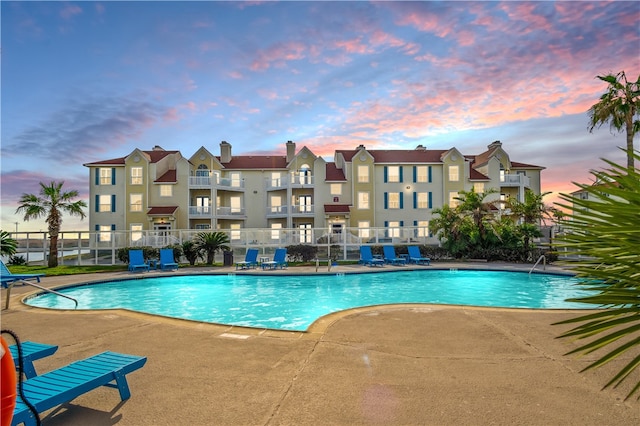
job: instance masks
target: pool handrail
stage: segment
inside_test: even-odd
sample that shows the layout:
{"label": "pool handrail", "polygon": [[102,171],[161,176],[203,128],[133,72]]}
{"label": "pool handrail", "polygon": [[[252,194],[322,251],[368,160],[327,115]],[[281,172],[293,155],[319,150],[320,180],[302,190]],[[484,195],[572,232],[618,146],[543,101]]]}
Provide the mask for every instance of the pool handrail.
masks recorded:
{"label": "pool handrail", "polygon": [[77,309],[78,301],[74,298],[56,291],[39,285],[35,283],[24,280],[16,280],[8,284],[6,298],[5,309],[7,310],[9,309],[11,290],[15,283],[19,282],[24,285],[29,285],[40,289],[46,292],[54,294],[58,296],[66,298],[72,300],[75,304],[74,309]]}

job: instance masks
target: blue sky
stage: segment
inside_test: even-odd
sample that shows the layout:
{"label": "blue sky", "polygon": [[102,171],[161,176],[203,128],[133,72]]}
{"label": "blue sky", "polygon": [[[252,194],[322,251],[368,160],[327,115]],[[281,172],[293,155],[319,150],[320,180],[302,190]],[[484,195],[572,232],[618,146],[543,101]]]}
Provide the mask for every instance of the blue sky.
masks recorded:
{"label": "blue sky", "polygon": [[[234,154],[284,154],[284,143],[290,139],[330,161],[335,149],[351,149],[361,144],[372,149],[412,149],[419,144],[435,149],[457,148],[470,155],[482,152],[493,140],[501,140],[512,160],[543,166],[543,190],[555,192],[546,201],[555,201],[558,192],[575,191],[572,181],[589,182],[589,170],[604,167],[601,157],[624,163],[624,134],[612,134],[606,126],[589,134],[587,110],[606,88],[595,76],[625,70],[631,80],[640,74],[640,2],[207,2],[5,2],[1,2],[2,44],[0,227],[9,231],[46,230],[44,221],[23,222],[15,210],[21,193],[37,193],[40,181],[64,180],[66,189],[77,189],[88,202],[88,171],[82,163],[125,156],[135,148],[150,149],[155,145],[179,150],[188,158],[201,146],[218,155],[220,140],[231,142]],[[88,230],[88,222],[64,216],[63,230]]]}

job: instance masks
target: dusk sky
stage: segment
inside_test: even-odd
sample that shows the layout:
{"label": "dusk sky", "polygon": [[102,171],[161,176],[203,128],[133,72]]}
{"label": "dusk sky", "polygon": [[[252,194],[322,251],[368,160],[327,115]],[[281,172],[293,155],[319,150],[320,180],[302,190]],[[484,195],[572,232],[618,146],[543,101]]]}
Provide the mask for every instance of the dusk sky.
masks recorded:
{"label": "dusk sky", "polygon": [[[571,182],[590,182],[589,170],[605,168],[604,158],[625,164],[625,134],[612,134],[607,125],[589,134],[587,111],[607,88],[596,76],[624,70],[634,81],[640,72],[640,2],[359,2],[156,2],[2,2],[1,179],[1,229],[16,231],[46,230],[44,219],[25,222],[15,212],[21,193],[38,193],[40,181],[65,180],[65,189],[77,189],[88,204],[89,174],[83,163],[125,156],[135,148],[150,150],[155,144],[190,157],[201,145],[219,156],[219,142],[226,139],[233,147],[233,154],[285,154],[285,141],[292,140],[331,162],[335,149],[353,149],[361,144],[370,149],[412,149],[421,144],[430,149],[456,148],[465,154],[480,154],[493,140],[500,140],[512,160],[547,167],[542,173],[543,191],[554,191],[545,201],[556,201],[558,192],[569,193],[577,189]],[[88,222],[64,215],[63,231],[88,230]]]}

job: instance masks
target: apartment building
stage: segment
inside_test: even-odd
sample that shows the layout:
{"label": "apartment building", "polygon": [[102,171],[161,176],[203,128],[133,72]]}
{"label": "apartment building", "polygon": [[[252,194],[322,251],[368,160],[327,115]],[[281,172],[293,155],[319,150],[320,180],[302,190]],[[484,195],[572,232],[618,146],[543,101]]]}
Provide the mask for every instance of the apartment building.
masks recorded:
{"label": "apartment building", "polygon": [[479,192],[497,188],[496,199],[512,197],[523,200],[525,190],[541,192],[540,175],[543,167],[512,161],[499,141],[491,143],[484,152],[474,155],[463,154],[458,149],[434,150],[421,146],[407,150],[370,150],[361,145],[352,150],[336,150],[332,161],[326,161],[306,147],[297,150],[294,141],[286,142],[284,155],[233,155],[231,144],[223,140],[220,144],[220,155],[215,155],[203,146],[187,159],[178,151],[168,151],[158,146],[149,151],[136,149],[125,157],[83,164],[90,170],[90,229],[106,233],[113,230],[130,231],[132,240],[141,231],[167,231],[181,229],[224,229],[232,232],[249,229],[297,229],[300,243],[311,242],[312,228],[323,228],[339,234],[345,228],[358,229],[358,237],[366,239],[372,228],[386,228],[388,237],[393,237],[406,227],[412,227],[414,237],[427,237],[433,210],[447,204],[454,205],[459,191],[474,188]]}

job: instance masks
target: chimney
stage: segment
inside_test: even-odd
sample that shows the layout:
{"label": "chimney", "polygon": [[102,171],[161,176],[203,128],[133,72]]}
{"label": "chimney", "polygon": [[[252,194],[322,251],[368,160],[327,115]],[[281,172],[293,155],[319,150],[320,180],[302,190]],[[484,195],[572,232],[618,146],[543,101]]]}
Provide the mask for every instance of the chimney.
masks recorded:
{"label": "chimney", "polygon": [[416,148],[416,150],[422,151],[424,151],[427,149],[424,146],[420,144],[420,146],[419,144]]}
{"label": "chimney", "polygon": [[286,162],[288,163],[293,160],[293,159],[295,155],[295,150],[296,146],[294,142],[292,141],[287,141],[286,146]]}
{"label": "chimney", "polygon": [[164,149],[158,145],[155,145],[152,150],[153,151],[164,151]]}
{"label": "chimney", "polygon": [[362,145],[360,145],[355,149],[358,150],[366,150],[365,146],[361,144]]}
{"label": "chimney", "polygon": [[498,148],[502,146],[502,145],[500,141],[495,141],[488,145],[488,149],[490,150],[494,148]]}
{"label": "chimney", "polygon": [[221,162],[222,163],[228,163],[230,162],[232,158],[231,151],[232,146],[227,142],[223,140],[220,144]]}

